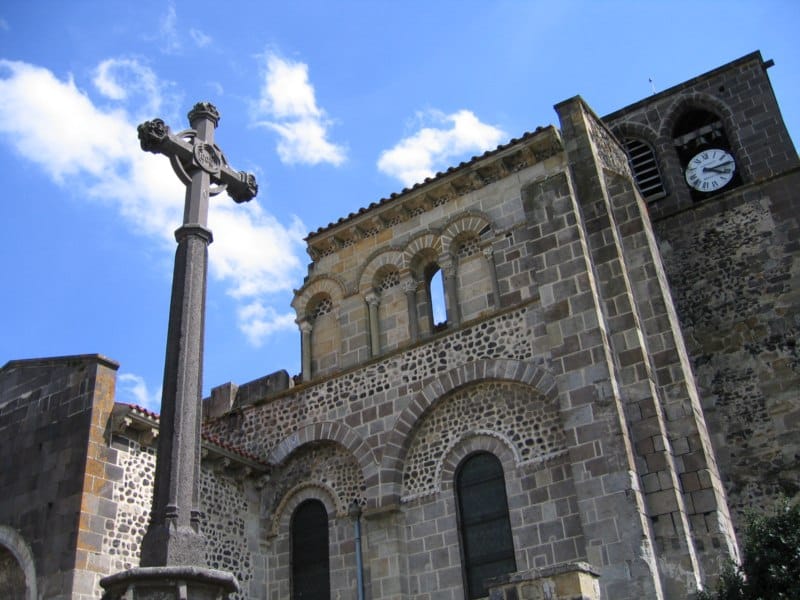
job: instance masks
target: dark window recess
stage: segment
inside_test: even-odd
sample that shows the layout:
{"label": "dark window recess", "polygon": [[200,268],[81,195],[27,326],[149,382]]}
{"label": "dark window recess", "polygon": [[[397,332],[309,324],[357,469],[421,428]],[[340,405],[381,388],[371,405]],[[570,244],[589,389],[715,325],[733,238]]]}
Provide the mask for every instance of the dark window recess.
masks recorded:
{"label": "dark window recess", "polygon": [[655,153],[648,144],[638,139],[628,138],[623,141],[629,158],[636,182],[643,197],[648,200],[655,200],[665,196],[665,191]]}
{"label": "dark window recess", "polygon": [[[699,153],[711,149],[720,149],[724,150],[733,156],[733,151],[722,121],[719,116],[709,111],[701,109],[693,109],[683,114],[677,121],[672,132],[674,145],[685,174],[689,162]],[[708,192],[699,190],[689,186],[691,196],[694,201],[701,201],[715,194],[721,194],[742,183],[740,172],[737,166],[729,183],[718,189]]]}
{"label": "dark window recess", "polygon": [[516,564],[502,466],[497,458],[489,453],[482,452],[470,456],[459,469],[456,480],[460,536],[465,583],[468,600],[488,596],[484,583],[485,579],[516,571]]}
{"label": "dark window recess", "polygon": [[299,505],[293,515],[291,525],[292,600],[330,600],[328,520],[327,512],[322,502],[315,500],[307,500]]}

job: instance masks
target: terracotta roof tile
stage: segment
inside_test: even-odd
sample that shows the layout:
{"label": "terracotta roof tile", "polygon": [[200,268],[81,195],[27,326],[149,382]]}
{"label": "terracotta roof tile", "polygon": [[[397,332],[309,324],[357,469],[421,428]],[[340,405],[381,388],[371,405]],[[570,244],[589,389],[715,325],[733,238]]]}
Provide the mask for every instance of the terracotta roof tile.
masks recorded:
{"label": "terracotta roof tile", "polygon": [[[257,463],[267,465],[262,459],[214,435],[204,432],[202,432],[202,439],[224,449],[239,455],[247,459]],[[158,422],[160,421],[160,415],[146,408],[136,404],[128,403],[118,403],[129,407],[133,411]]]}

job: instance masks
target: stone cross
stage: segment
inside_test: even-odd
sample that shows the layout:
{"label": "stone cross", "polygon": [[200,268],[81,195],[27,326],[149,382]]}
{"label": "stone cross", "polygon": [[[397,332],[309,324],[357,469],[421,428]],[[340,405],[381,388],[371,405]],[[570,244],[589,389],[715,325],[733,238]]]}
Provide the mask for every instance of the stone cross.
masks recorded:
{"label": "stone cross", "polygon": [[183,225],[175,232],[177,243],[167,339],[155,484],[150,523],[142,543],[141,567],[190,566],[205,567],[205,540],[199,525],[199,493],[203,346],[208,245],[213,239],[207,223],[209,197],[225,191],[238,203],[249,201],[258,193],[254,175],[232,170],[219,147],[214,142],[214,132],[221,116],[211,103],[197,103],[188,114],[191,128],[174,135],[161,119],[144,122],[137,128],[142,149],[169,157],[175,173],[186,185]]}

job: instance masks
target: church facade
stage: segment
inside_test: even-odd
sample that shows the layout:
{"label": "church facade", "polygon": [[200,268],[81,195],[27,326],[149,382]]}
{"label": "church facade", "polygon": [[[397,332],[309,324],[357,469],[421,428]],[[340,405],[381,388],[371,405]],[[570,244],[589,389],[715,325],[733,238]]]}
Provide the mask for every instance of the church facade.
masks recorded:
{"label": "church facade", "polygon": [[[235,573],[241,586],[239,598],[356,598],[387,599],[536,598],[685,598],[717,577],[725,560],[738,558],[736,535],[745,508],[768,509],[780,495],[796,496],[800,487],[800,350],[799,162],[758,51],[600,119],[580,96],[555,105],[560,125],[537,130],[313,232],[306,238],[312,264],[292,303],[302,338],[302,373],[295,379],[280,371],[244,385],[220,384],[205,401],[201,492],[208,565]],[[97,598],[100,577],[137,565],[139,544],[147,526],[159,416],[114,400],[115,362],[93,355],[8,362],[0,372],[0,487],[0,591],[13,598]]]}

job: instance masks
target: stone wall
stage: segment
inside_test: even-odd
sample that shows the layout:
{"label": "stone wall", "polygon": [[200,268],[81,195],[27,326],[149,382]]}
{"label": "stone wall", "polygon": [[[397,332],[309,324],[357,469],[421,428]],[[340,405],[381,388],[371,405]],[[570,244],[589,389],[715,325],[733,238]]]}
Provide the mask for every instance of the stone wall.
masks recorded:
{"label": "stone wall", "polygon": [[800,201],[800,174],[797,170],[757,187],[751,185],[719,199],[656,222],[657,229],[678,312],[684,330],[732,511],[739,525],[746,509],[768,510],[780,495],[795,497],[800,493],[800,355],[797,344],[800,333],[800,260],[798,256]]}
{"label": "stone wall", "polygon": [[107,574],[105,561],[98,556],[111,504],[111,488],[109,484],[119,473],[107,468],[107,447],[103,436],[113,403],[116,363],[97,355],[59,358],[8,362],[0,371],[0,461],[4,468],[0,472],[0,524],[17,533],[24,547],[30,548],[35,568],[36,587],[41,598],[85,600],[96,597],[96,583],[100,575]]}
{"label": "stone wall", "polygon": [[[339,569],[334,590],[344,593],[354,576],[345,511],[353,500],[363,504],[371,597],[455,598],[463,593],[453,483],[458,462],[473,451],[488,450],[502,459],[519,571],[587,560],[599,568],[604,593],[614,598],[679,597],[718,572],[721,559],[735,553],[735,545],[695,388],[646,209],[632,184],[625,154],[606,127],[578,98],[557,107],[563,123],[563,145],[552,130],[534,134],[531,140],[548,140],[549,154],[509,172],[502,148],[456,173],[469,184],[439,182],[394,200],[403,210],[392,218],[388,202],[374,236],[347,222],[308,238],[315,264],[293,304],[312,336],[316,325],[304,316],[322,294],[331,299],[330,321],[341,333],[340,363],[329,371],[311,354],[303,384],[207,422],[206,430],[274,466],[277,477],[265,485],[262,500],[272,537],[268,586],[280,595],[289,592],[288,525],[292,510],[305,498],[317,497],[329,507],[332,558]],[[393,297],[386,305],[409,317],[406,336],[376,346],[375,325],[396,333],[396,326],[371,295],[384,292],[385,275],[396,268],[407,299]],[[447,324],[435,331],[425,327],[427,292],[421,285],[432,267],[443,269],[448,303]],[[417,211],[411,205],[419,196],[436,199]],[[499,163],[502,177],[480,170]],[[693,475],[698,483],[690,489],[681,483]]]}
{"label": "stone wall", "polygon": [[667,197],[649,205],[650,214],[656,219],[693,206],[672,138],[672,129],[680,115],[688,109],[699,108],[712,111],[722,118],[743,183],[759,182],[798,166],[798,156],[784,123],[766,71],[773,63],[765,63],[759,52],[754,52],[733,62],[606,116],[604,120],[620,139],[632,136],[647,142],[655,151],[667,191]]}
{"label": "stone wall", "polygon": [[[607,116],[605,120],[620,138],[629,136],[646,141],[655,150],[667,195],[648,204],[671,292],[702,401],[702,408],[737,525],[746,509],[767,510],[779,495],[797,496],[800,491],[800,393],[800,371],[796,344],[800,306],[798,295],[798,173],[800,161],[782,119],[766,70],[770,67],[757,52]],[[691,199],[672,139],[672,128],[683,112],[697,108],[718,114],[726,130],[741,179],[741,186],[696,203]],[[685,489],[695,489],[703,471],[681,481]]]}
{"label": "stone wall", "polygon": [[[154,441],[157,423],[147,411],[114,404],[115,363],[98,355],[10,362],[0,370],[0,461],[6,467],[0,471],[0,586],[15,586],[11,597],[83,600],[95,599],[101,596],[100,578],[139,564],[139,547],[148,523],[155,467]],[[210,566],[234,572],[243,588],[238,598],[262,597],[265,589],[265,562],[261,549],[257,479],[248,476],[248,470],[231,466],[225,450],[212,444],[201,478],[202,524],[209,542],[206,557]],[[145,429],[130,428],[130,410],[144,415]],[[25,587],[18,590],[20,576]]]}
{"label": "stone wall", "polygon": [[[263,596],[265,583],[264,559],[261,553],[261,536],[259,524],[258,494],[254,487],[255,481],[236,471],[226,473],[227,459],[206,459],[202,465],[200,481],[201,515],[201,529],[207,541],[205,557],[209,567],[230,572],[236,576],[242,591],[231,598],[237,600]],[[121,477],[112,486],[113,518],[107,522],[102,542],[101,556],[108,558],[107,575],[138,566],[141,541],[147,529],[153,489],[156,459],[153,432],[129,426],[117,424],[110,452],[111,461],[121,469]],[[154,415],[132,409],[151,418],[155,426]]]}

